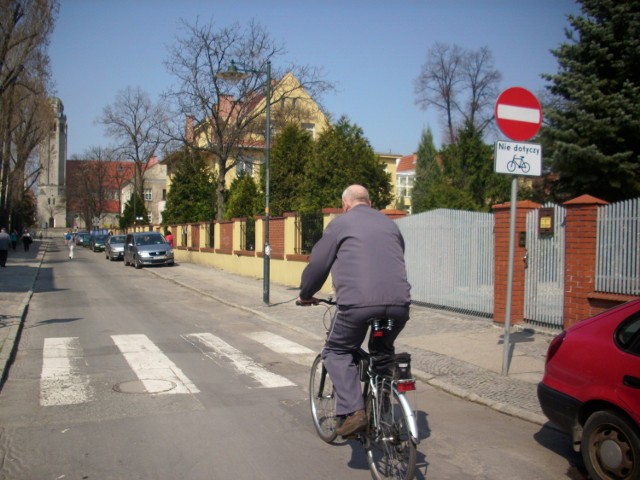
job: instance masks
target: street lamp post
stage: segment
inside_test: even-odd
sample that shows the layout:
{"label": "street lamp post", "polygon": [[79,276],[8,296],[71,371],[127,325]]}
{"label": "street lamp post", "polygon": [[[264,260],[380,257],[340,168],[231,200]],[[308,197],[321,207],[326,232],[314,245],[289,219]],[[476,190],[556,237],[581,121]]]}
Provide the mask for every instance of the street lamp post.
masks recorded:
{"label": "street lamp post", "polygon": [[271,62],[267,61],[265,71],[242,68],[238,68],[232,59],[229,69],[225,72],[221,72],[216,75],[224,80],[236,82],[240,80],[250,73],[257,74],[266,74],[266,86],[265,90],[266,108],[266,141],[265,164],[265,205],[264,238],[263,261],[263,302],[268,305],[270,294],[270,258],[271,250],[269,237],[270,201],[270,142],[271,132],[270,123],[271,117],[270,113],[271,93]]}

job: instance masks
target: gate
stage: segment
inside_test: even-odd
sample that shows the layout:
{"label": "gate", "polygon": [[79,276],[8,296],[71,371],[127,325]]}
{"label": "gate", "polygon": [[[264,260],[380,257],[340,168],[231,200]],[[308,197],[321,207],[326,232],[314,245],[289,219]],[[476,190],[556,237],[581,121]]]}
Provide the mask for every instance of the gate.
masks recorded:
{"label": "gate", "polygon": [[544,233],[539,232],[540,209],[529,211],[526,220],[526,252],[524,318],[525,322],[545,327],[559,329],[563,328],[564,290],[565,227],[566,209],[556,205],[549,204],[544,207],[553,209],[553,227],[552,232]]}

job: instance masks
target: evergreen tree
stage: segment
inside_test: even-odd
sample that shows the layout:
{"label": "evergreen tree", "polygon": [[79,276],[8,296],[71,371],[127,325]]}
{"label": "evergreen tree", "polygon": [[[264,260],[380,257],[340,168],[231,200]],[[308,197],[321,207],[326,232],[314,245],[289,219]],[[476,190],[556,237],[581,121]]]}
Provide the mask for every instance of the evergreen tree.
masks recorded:
{"label": "evergreen tree", "polygon": [[163,213],[163,223],[168,224],[207,221],[212,221],[216,215],[216,188],[215,175],[208,167],[201,154],[193,152],[179,152],[175,161],[177,166],[172,177],[171,188],[168,193],[166,207]]}
{"label": "evergreen tree", "polygon": [[[134,196],[131,196],[126,203],[122,214],[119,221],[120,228],[124,228],[135,224],[140,225],[146,225],[150,223],[149,216],[143,197],[138,194],[135,194],[135,213],[134,210]],[[142,219],[136,221],[136,217]]]}
{"label": "evergreen tree", "polygon": [[415,179],[412,191],[411,199],[412,213],[418,213],[434,208],[430,204],[430,191],[432,186],[439,181],[442,172],[437,162],[437,150],[434,144],[431,130],[430,128],[425,131],[423,131],[421,141],[416,154],[417,158],[416,162]]}
{"label": "evergreen tree", "polygon": [[342,193],[350,184],[360,184],[368,188],[373,208],[384,209],[392,199],[390,176],[385,170],[385,165],[376,154],[365,137],[361,128],[350,123],[346,117],[341,117],[337,123],[323,132],[317,140],[313,157],[309,162],[305,174],[304,186],[305,196],[302,207],[302,211],[317,211],[326,207],[340,207]]}
{"label": "evergreen tree", "polygon": [[640,196],[640,2],[636,0],[618,2],[614,0],[580,0],[583,16],[568,16],[573,31],[566,30],[567,42],[552,52],[559,61],[559,72],[554,75],[543,75],[551,83],[547,88],[555,97],[556,102],[545,110],[545,119],[550,125],[542,129],[541,138],[546,161],[551,165],[555,179],[551,186],[556,197],[561,201],[585,193],[610,201]]}
{"label": "evergreen tree", "polygon": [[441,165],[441,174],[434,173],[433,180],[430,184],[426,202],[427,208],[448,208],[478,211],[488,211],[492,204],[503,202],[509,198],[510,186],[510,178],[506,175],[499,175],[494,172],[493,151],[492,147],[483,143],[481,134],[469,121],[464,129],[460,130],[458,141],[454,144],[446,146],[440,153]]}
{"label": "evergreen tree", "polygon": [[[299,210],[303,203],[304,191],[303,187],[305,166],[313,154],[313,141],[311,134],[296,124],[288,124],[277,137],[271,151],[270,178],[270,211],[272,216],[279,216],[286,212],[294,212]],[[262,183],[264,186],[264,176],[262,176]]]}
{"label": "evergreen tree", "polygon": [[226,221],[235,218],[244,218],[251,219],[262,212],[264,204],[261,193],[256,182],[250,174],[243,174],[234,179],[227,193],[225,203],[226,207],[224,213]]}

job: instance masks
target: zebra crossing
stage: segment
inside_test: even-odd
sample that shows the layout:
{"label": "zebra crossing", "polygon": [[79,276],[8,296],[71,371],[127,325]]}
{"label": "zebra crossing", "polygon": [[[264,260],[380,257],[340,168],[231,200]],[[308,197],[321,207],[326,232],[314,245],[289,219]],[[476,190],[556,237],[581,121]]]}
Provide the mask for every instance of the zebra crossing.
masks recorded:
{"label": "zebra crossing", "polygon": [[[95,400],[97,395],[95,388],[91,384],[89,375],[83,372],[86,367],[85,354],[79,337],[65,337],[61,338],[44,338],[40,384],[40,406],[55,406],[81,404]],[[192,394],[199,393],[199,389],[187,376],[150,338],[143,334],[123,334],[110,337],[119,352],[147,392],[164,395],[169,394]],[[224,358],[232,366],[236,373],[250,377],[263,388],[279,388],[297,385],[286,377],[273,372],[227,342],[211,333],[204,332],[179,335],[181,338],[204,356],[213,360]],[[296,363],[303,365],[310,365],[316,353],[309,348],[267,331],[255,331],[244,334],[247,338]],[[167,382],[175,387],[156,392],[153,387],[159,382]]]}

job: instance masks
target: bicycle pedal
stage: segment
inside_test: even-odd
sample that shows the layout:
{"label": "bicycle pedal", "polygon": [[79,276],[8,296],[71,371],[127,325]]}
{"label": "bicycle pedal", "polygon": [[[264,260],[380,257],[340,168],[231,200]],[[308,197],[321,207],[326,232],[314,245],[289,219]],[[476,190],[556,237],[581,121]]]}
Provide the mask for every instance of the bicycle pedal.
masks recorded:
{"label": "bicycle pedal", "polygon": [[341,438],[344,440],[356,440],[359,438],[359,434],[357,433],[352,433],[354,434],[347,435],[343,435]]}

